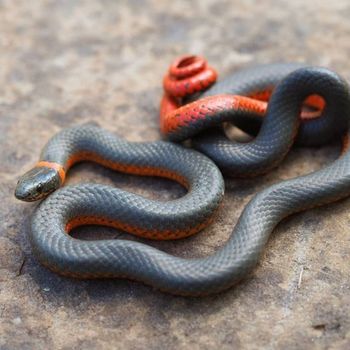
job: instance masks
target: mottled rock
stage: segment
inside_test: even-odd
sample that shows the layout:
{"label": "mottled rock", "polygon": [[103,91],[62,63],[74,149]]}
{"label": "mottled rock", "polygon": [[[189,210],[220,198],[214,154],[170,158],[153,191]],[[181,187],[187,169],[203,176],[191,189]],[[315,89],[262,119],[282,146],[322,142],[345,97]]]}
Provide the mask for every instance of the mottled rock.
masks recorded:
{"label": "mottled rock", "polygon": [[[20,203],[14,199],[13,193],[17,177],[35,162],[45,141],[62,128],[92,120],[132,141],[158,140],[158,105],[161,94],[161,78],[170,61],[180,54],[191,52],[205,55],[222,76],[243,66],[275,61],[299,61],[328,66],[349,78],[350,28],[350,3],[344,0],[330,2],[308,1],[170,1],[143,0],[121,1],[20,1],[0,0],[0,192],[2,200],[0,215],[0,349],[7,349],[234,349],[350,349],[350,283],[349,200],[296,215],[282,222],[275,231],[258,266],[250,278],[238,286],[218,295],[204,298],[184,298],[167,295],[140,284],[122,280],[108,281],[82,281],[63,278],[41,267],[32,255],[27,236],[35,204]],[[224,244],[245,204],[258,191],[273,183],[317,169],[336,158],[339,148],[335,145],[319,149],[295,149],[283,164],[271,174],[252,180],[227,180],[224,204],[216,222],[198,235],[178,242],[150,242],[155,246],[183,257],[206,256]],[[70,174],[69,183],[92,181],[107,183],[154,198],[168,199],[183,195],[183,188],[169,181],[121,175],[94,165],[78,165]],[[80,238],[105,237],[131,238],[127,234],[105,229],[77,229],[76,236]]]}

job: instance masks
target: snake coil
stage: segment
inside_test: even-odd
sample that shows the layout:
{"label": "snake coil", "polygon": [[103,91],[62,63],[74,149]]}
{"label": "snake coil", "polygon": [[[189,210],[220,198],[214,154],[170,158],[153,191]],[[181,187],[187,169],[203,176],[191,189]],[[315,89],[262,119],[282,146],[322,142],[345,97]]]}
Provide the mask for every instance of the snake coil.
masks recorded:
{"label": "snake coil", "polygon": [[[145,229],[177,227],[182,230],[192,223],[188,215],[198,209],[213,212],[222,196],[223,185],[221,175],[209,160],[192,151],[161,142],[134,146],[96,128],[85,127],[65,130],[54,137],[42,153],[49,158],[43,160],[60,165],[51,167],[50,176],[46,172],[40,176],[51,179],[50,191],[57,185],[59,172],[67,163],[68,156],[82,150],[86,159],[93,159],[97,153],[105,159],[135,167],[165,168],[187,180],[193,193],[182,202],[158,203],[106,186],[87,184],[63,188],[50,195],[40,204],[33,217],[30,238],[34,252],[42,263],[61,274],[78,277],[122,277],[137,280],[171,293],[183,295],[202,295],[220,291],[231,286],[247,276],[255,266],[268,239],[275,226],[284,218],[296,212],[335,201],[350,195],[350,151],[346,150],[340,158],[321,170],[273,185],[257,194],[244,209],[230,237],[224,246],[209,257],[188,259],[176,257],[141,243],[121,240],[81,241],[67,235],[66,226],[75,217],[101,215],[113,220],[127,217]],[[323,114],[332,120],[334,125],[331,138],[344,133],[349,136],[350,97],[347,83],[333,72],[320,68],[301,68],[292,72],[279,83],[272,94],[260,131],[252,142],[244,145],[232,143],[217,137],[217,132],[199,138],[193,143],[217,162],[220,167],[229,173],[242,176],[264,172],[281,161],[293,143],[299,127],[299,116],[303,102],[308,95],[317,93],[327,101]],[[17,197],[24,198],[24,193],[33,195],[32,185],[39,169],[26,174],[17,187]],[[230,120],[225,112],[217,116],[221,121]],[[136,211],[121,209],[121,203],[126,203]],[[205,115],[200,123],[207,124]],[[189,122],[187,126],[191,129],[195,125]],[[166,212],[166,219],[158,215]],[[118,170],[126,170],[119,165]],[[225,163],[229,156],[231,162]]]}

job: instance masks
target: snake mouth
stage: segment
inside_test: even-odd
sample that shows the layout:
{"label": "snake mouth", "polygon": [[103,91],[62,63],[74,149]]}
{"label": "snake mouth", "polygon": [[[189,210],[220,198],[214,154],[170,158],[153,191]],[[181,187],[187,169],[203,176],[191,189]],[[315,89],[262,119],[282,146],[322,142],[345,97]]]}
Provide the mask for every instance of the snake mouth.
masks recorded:
{"label": "snake mouth", "polygon": [[50,193],[34,194],[32,195],[27,192],[23,191],[23,190],[16,187],[15,193],[15,197],[20,200],[27,202],[33,202],[44,198]]}

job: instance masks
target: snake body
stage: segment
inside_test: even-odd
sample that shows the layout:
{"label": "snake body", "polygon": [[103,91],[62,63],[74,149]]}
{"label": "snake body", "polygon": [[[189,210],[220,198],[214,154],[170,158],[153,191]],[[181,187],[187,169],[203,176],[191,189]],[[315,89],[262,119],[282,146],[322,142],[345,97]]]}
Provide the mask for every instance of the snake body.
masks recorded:
{"label": "snake body", "polygon": [[[106,186],[92,185],[67,186],[53,193],[40,204],[33,217],[30,237],[33,249],[40,261],[53,270],[66,275],[85,278],[122,277],[140,281],[170,293],[184,295],[200,295],[218,292],[231,286],[247,276],[255,266],[274,227],[284,218],[296,212],[335,201],[350,195],[350,152],[345,147],[343,155],[329,166],[310,174],[276,184],[258,193],[246,206],[226,244],[210,257],[186,259],[171,255],[141,243],[121,240],[81,241],[68,236],[66,226],[74,217],[105,214],[112,220],[120,217],[121,203],[128,203],[136,208],[143,199]],[[299,124],[299,116],[302,103],[308,95],[316,93],[322,96],[326,102],[325,112],[337,120],[338,134],[346,132],[346,141],[349,137],[350,96],[347,83],[334,73],[322,68],[301,68],[289,74],[274,90],[260,131],[253,144],[239,145],[238,166],[250,172],[257,172],[277,164],[284,157],[296,137]],[[191,183],[194,192],[204,190],[194,182],[202,172],[208,176],[205,193],[197,193],[205,208],[211,207],[212,200],[218,202],[222,193],[222,180],[214,166],[208,175],[210,161],[189,150],[180,150],[179,146],[160,143],[139,148],[116,139],[106,132],[94,129],[86,142],[86,128],[78,128],[65,131],[57,135],[43,152],[51,158],[45,160],[63,165],[75,148],[93,147],[94,151],[108,157],[121,157],[124,163],[140,164],[158,168],[163,165]],[[137,213],[123,212],[125,216],[130,215],[135,223],[142,219],[142,226],[150,228],[149,220],[155,219],[154,225],[167,225],[167,219],[176,227],[182,220],[184,228],[189,223],[184,220],[191,205],[177,206],[170,202],[161,204],[148,201],[148,208],[139,208]],[[203,162],[202,171],[190,172],[190,165]],[[169,214],[161,224],[154,216],[164,211]],[[33,174],[29,173],[24,182],[32,181]],[[182,163],[186,156],[189,164]],[[250,159],[257,159],[257,166]]]}
{"label": "snake body", "polygon": [[[182,141],[192,137],[192,146],[211,158],[225,174],[236,177],[254,176],[267,172],[280,163],[296,140],[305,145],[320,145],[341,137],[348,128],[348,116],[343,111],[343,106],[339,101],[339,91],[338,86],[347,86],[346,82],[330,71],[322,68],[302,67],[298,64],[274,64],[256,67],[237,73],[217,84],[201,95],[199,100],[184,105],[180,107],[162,104],[161,115],[161,128],[164,135],[172,141]],[[220,125],[226,121],[230,121],[247,131],[251,130],[250,126],[252,121],[259,126],[259,131],[253,141],[243,144],[234,142],[228,139]],[[309,95],[320,95],[326,104],[319,117],[304,120],[299,127],[303,104]],[[254,99],[248,96],[255,96],[271,92],[278,83],[278,88],[273,93],[268,103]],[[285,79],[286,73],[294,71]]]}
{"label": "snake body", "polygon": [[[16,196],[22,199],[33,200],[39,199],[41,193],[47,196],[49,191],[43,191],[43,187],[52,177],[57,188],[50,188],[51,192],[55,190],[64,182],[64,175],[75,163],[83,161],[93,161],[115,170],[131,174],[165,177],[176,181],[188,189],[188,193],[181,198],[167,202],[161,202],[144,198],[140,196],[106,186],[87,184],[65,188],[52,194],[39,206],[39,212],[44,213],[45,221],[51,224],[56,222],[62,224],[65,232],[69,232],[74,227],[85,224],[102,224],[115,227],[143,237],[154,239],[171,239],[184,237],[199,231],[210,222],[223,196],[224,186],[221,174],[214,163],[200,153],[163,141],[139,143],[128,142],[94,125],[87,124],[63,130],[52,138],[44,148],[38,164],[21,178],[17,187]],[[60,182],[55,179],[61,177]]]}
{"label": "snake body", "polygon": [[[278,63],[257,65],[240,70],[226,77],[221,81],[211,87],[195,98],[204,98],[224,94],[243,96],[264,101],[268,101],[276,85],[284,79],[290,73],[298,69],[307,67],[305,64],[294,62],[292,63]],[[318,146],[326,144],[341,132],[342,127],[335,126],[333,114],[323,113],[322,118],[305,117],[300,127],[295,142],[300,145],[305,146]],[[262,124],[262,113],[261,108],[258,112],[248,109],[249,113],[229,113],[229,119],[236,126],[250,134],[256,135]],[[267,105],[262,104],[264,107],[264,113],[266,114]],[[224,133],[220,133],[220,136]]]}

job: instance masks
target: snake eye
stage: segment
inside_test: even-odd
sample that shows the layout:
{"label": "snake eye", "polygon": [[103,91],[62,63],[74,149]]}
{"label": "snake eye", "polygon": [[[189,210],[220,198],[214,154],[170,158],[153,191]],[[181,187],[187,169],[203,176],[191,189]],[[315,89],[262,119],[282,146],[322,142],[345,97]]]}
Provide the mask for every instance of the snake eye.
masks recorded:
{"label": "snake eye", "polygon": [[41,183],[39,183],[36,188],[37,193],[41,193],[43,189],[43,184]]}

